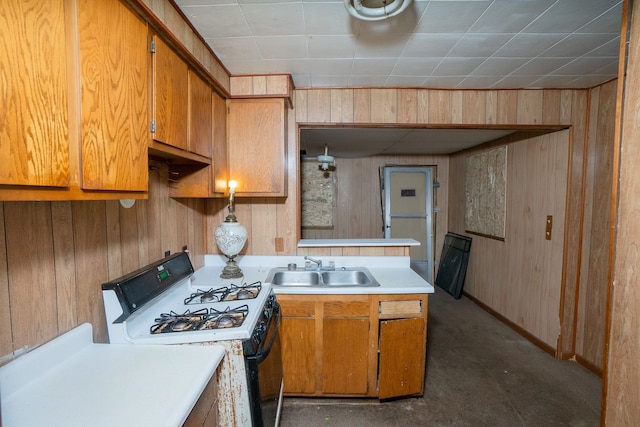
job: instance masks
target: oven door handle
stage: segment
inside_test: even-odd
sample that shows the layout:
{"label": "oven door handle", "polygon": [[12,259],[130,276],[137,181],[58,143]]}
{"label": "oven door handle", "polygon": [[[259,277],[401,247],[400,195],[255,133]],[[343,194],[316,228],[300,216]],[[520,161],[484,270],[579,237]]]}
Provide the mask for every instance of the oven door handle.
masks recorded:
{"label": "oven door handle", "polygon": [[281,319],[280,305],[276,303],[273,310],[273,317],[271,318],[271,322],[276,321],[275,331],[272,335],[267,345],[265,346],[261,346],[259,351],[254,355],[248,357],[253,360],[254,360],[258,363],[260,363],[266,359],[269,355],[274,342],[278,338]]}

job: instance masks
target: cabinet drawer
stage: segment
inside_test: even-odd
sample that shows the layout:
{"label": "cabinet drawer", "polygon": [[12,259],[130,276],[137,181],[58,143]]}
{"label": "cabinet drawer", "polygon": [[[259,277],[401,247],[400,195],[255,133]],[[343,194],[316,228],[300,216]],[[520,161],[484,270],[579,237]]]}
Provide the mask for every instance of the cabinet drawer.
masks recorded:
{"label": "cabinet drawer", "polygon": [[368,317],[370,313],[369,304],[369,300],[364,301],[329,301],[324,303],[324,317]]}
{"label": "cabinet drawer", "polygon": [[379,314],[383,316],[398,315],[422,315],[422,300],[407,300],[405,301],[380,301],[379,306]]}
{"label": "cabinet drawer", "polygon": [[314,317],[315,313],[315,301],[300,301],[278,300],[279,304],[280,304],[283,316],[288,317]]}

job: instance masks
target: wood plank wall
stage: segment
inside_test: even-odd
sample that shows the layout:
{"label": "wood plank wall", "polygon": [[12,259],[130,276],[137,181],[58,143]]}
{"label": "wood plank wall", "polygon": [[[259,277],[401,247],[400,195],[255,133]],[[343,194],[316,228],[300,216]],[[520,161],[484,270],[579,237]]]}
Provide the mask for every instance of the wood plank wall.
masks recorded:
{"label": "wood plank wall", "polygon": [[605,342],[605,333],[608,289],[610,285],[608,278],[609,274],[609,253],[611,249],[609,240],[610,224],[610,202],[612,195],[612,181],[614,177],[613,161],[617,80],[595,88],[590,91],[590,110],[588,142],[586,157],[584,219],[578,303],[575,315],[576,326],[574,343],[566,339],[564,353],[575,354],[580,362],[598,374],[602,373]]}
{"label": "wood plank wall", "polygon": [[620,138],[614,140],[614,170],[619,173],[614,175],[613,196],[611,200],[613,222],[610,236],[615,245],[613,255],[609,258],[613,263],[613,282],[610,294],[610,315],[609,344],[605,365],[603,409],[601,423],[607,426],[631,426],[640,425],[640,406],[637,398],[640,394],[640,294],[640,275],[638,271],[640,264],[640,222],[637,217],[640,210],[640,174],[637,169],[640,162],[640,128],[638,124],[638,112],[640,108],[640,45],[636,42],[640,36],[640,2],[625,1],[623,7],[621,58],[627,57],[626,70],[621,63],[620,76],[625,75],[623,86],[624,97],[620,96],[616,118],[622,125],[616,131]]}
{"label": "wood plank wall", "polygon": [[[505,230],[507,235],[503,241],[476,235],[470,235],[473,239],[464,291],[550,347],[555,350],[560,326],[559,316],[562,282],[565,221],[570,131],[565,130],[509,143],[510,138],[504,138],[490,146],[507,145],[507,186]],[[450,231],[465,235],[465,163],[467,155],[483,151],[487,148],[480,148],[451,156],[450,165],[450,201],[461,208],[450,211]],[[546,215],[553,215],[552,240],[545,240]]]}
{"label": "wood plank wall", "polygon": [[[297,89],[295,93],[294,112],[289,114],[288,153],[298,153],[298,127],[308,125],[321,125],[334,126],[376,124],[407,126],[451,126],[523,127],[568,126],[568,152],[565,244],[563,251],[564,265],[563,292],[560,296],[563,310],[562,336],[568,339],[557,344],[557,332],[553,340],[546,325],[544,340],[563,357],[573,357],[575,326],[573,321],[577,308],[581,264],[580,253],[582,234],[585,173],[592,173],[584,165],[588,155],[590,90],[499,90],[473,91],[410,89]],[[309,253],[309,249],[299,250],[295,246],[300,236],[299,207],[298,158],[289,155],[289,197],[281,199],[240,199],[238,203],[238,216],[251,232],[244,253],[260,255],[292,255]],[[449,219],[453,208],[460,206],[460,200],[449,199],[450,190],[443,190],[452,184],[443,169],[448,162],[435,157],[424,163],[438,163],[438,179],[441,184],[437,203],[441,209],[438,218],[435,250],[439,253],[445,233],[450,230]],[[209,230],[215,228],[224,218],[224,200],[208,200],[207,205],[207,222]],[[378,168],[380,161],[359,159],[345,165],[345,173],[355,173],[351,169]],[[362,203],[361,212],[378,203],[379,191],[373,188],[369,190],[371,199]],[[275,237],[283,237],[285,252],[275,252]],[[211,235],[207,235],[207,247],[212,253],[217,251]],[[330,254],[338,249],[316,249],[312,253],[320,255]],[[611,103],[609,90],[603,89],[604,95],[598,95],[606,103]],[[377,181],[377,171],[370,171],[370,181]],[[557,305],[548,316],[558,317]],[[555,233],[564,225],[554,222]],[[365,236],[363,231],[362,237],[380,237],[377,232],[370,236]],[[606,135],[597,136],[606,144]],[[379,225],[373,225],[372,230],[377,231]]]}
{"label": "wood plank wall", "polygon": [[94,326],[94,340],[99,343],[108,341],[101,290],[101,284],[141,267],[162,257],[165,251],[179,252],[185,244],[189,248],[194,267],[202,266],[205,249],[204,200],[175,200],[168,198],[167,165],[157,165],[160,169],[150,173],[149,200],[137,200],[132,209],[123,209],[117,201],[45,202],[0,202],[0,321],[0,357],[25,347],[30,348],[43,343],[87,321]]}

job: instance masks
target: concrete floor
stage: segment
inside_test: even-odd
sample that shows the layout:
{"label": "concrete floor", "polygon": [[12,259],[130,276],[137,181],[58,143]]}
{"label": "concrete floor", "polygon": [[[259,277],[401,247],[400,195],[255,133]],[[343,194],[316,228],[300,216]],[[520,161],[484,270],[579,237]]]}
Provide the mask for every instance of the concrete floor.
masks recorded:
{"label": "concrete floor", "polygon": [[329,399],[285,398],[281,427],[344,426],[352,427],[433,426],[599,426],[601,379],[574,362],[557,360],[528,341],[464,297],[457,301],[440,288],[436,288],[436,293],[430,296],[428,329],[427,371],[424,397],[405,399],[382,403],[374,399]]}

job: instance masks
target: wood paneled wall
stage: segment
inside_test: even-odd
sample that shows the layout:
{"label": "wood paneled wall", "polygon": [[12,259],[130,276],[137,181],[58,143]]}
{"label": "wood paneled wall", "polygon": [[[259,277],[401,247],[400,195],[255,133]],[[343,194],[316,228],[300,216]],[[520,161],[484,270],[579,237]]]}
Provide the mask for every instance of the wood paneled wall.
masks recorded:
{"label": "wood paneled wall", "polygon": [[0,357],[25,347],[30,348],[43,343],[87,321],[94,326],[94,340],[99,343],[108,341],[101,290],[101,284],[141,267],[162,257],[165,251],[179,252],[185,244],[189,248],[194,267],[202,266],[205,243],[204,200],[175,200],[168,198],[167,167],[159,165],[160,169],[150,173],[149,200],[137,200],[133,208],[125,209],[116,201],[58,202],[0,202]]}
{"label": "wood paneled wall", "polygon": [[[613,182],[612,213],[614,220],[611,230],[611,241],[615,242],[614,255],[609,258],[613,261],[613,282],[611,290],[609,344],[605,365],[603,411],[601,421],[606,426],[631,426],[640,425],[640,406],[637,398],[640,394],[640,292],[640,223],[639,219],[640,203],[640,175],[638,168],[640,161],[640,127],[638,123],[638,112],[640,108],[640,46],[637,42],[640,38],[640,2],[625,1],[623,8],[622,45],[628,49],[628,61],[625,69],[621,68],[620,76],[624,75],[624,98],[620,97],[616,118],[622,125],[616,131],[620,139],[614,139],[614,169],[617,173]],[[625,49],[621,48],[621,58],[627,57]]]}
{"label": "wood paneled wall", "polygon": [[[570,131],[564,130],[507,144],[507,183],[505,241],[474,235],[465,285],[466,292],[538,339],[555,350],[560,328],[559,314],[562,283],[569,149]],[[467,154],[479,152],[487,149],[478,149],[452,156],[450,163],[450,201],[460,207],[450,211],[450,231],[465,235],[465,162]],[[546,215],[553,215],[552,240],[545,240]]]}
{"label": "wood paneled wall", "polygon": [[[532,322],[543,326],[542,340],[558,350],[561,356],[572,357],[575,325],[573,321],[577,308],[580,271],[583,213],[585,174],[588,170],[583,167],[587,157],[589,90],[492,90],[480,91],[409,89],[306,89],[295,91],[294,113],[289,115],[288,153],[298,153],[298,127],[306,125],[349,125],[378,124],[405,126],[473,126],[527,128],[555,128],[565,125],[568,155],[566,173],[565,223],[554,221],[554,234],[564,230],[565,238],[562,256],[564,275],[561,279],[562,293],[552,295],[554,308],[543,307],[542,318]],[[300,235],[299,206],[298,159],[292,154],[289,158],[289,196],[281,199],[239,199],[237,211],[239,219],[251,230],[245,253],[259,255],[291,255],[308,253],[308,250],[297,250],[296,245]],[[452,231],[452,216],[465,204],[450,191],[453,180],[461,180],[457,172],[447,172],[448,162],[435,157],[415,163],[437,163],[440,187],[437,204],[442,209],[438,215],[435,250],[439,253],[445,232]],[[358,175],[359,171],[378,167],[380,160],[360,159],[349,161],[338,159],[338,168],[348,174]],[[211,230],[224,219],[224,201],[210,199],[207,203],[207,225]],[[369,181],[377,184],[363,194],[370,197],[361,207],[349,207],[349,212],[369,210],[378,203],[377,170],[369,172]],[[567,342],[557,343],[557,332],[551,334],[549,324],[557,325],[559,297],[563,308],[562,337],[570,337]],[[275,237],[283,237],[284,252],[275,253]],[[207,247],[212,253],[217,251],[210,234],[207,238]],[[379,237],[378,225],[373,225],[371,230],[376,234],[361,237]],[[319,250],[319,255],[330,254],[331,250]],[[393,159],[399,163],[405,159]]]}
{"label": "wood paneled wall", "polygon": [[576,326],[574,342],[566,339],[564,353],[575,354],[582,364],[588,365],[594,372],[601,373],[603,366],[607,304],[607,296],[609,285],[609,253],[611,249],[609,238],[611,224],[610,215],[610,203],[612,195],[614,135],[615,126],[617,93],[617,80],[590,90],[590,109],[588,145],[586,156],[584,217],[583,222],[581,263],[577,310],[575,314]]}

